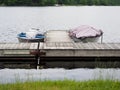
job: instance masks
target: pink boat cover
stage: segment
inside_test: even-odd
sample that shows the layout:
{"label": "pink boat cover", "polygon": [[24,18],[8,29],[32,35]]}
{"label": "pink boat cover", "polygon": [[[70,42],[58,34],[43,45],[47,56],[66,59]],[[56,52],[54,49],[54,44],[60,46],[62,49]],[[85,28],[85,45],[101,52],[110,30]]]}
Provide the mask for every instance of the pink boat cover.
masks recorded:
{"label": "pink boat cover", "polygon": [[69,34],[71,37],[81,38],[90,37],[97,37],[102,35],[104,33],[100,30],[96,29],[93,27],[86,25],[82,25],[78,27],[73,29],[70,29]]}

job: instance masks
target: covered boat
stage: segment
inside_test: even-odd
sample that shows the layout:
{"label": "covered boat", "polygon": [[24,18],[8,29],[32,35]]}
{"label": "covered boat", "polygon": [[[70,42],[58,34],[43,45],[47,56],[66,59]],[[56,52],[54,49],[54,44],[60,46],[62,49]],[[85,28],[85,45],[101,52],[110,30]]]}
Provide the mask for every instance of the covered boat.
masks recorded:
{"label": "covered boat", "polygon": [[86,25],[82,25],[76,28],[72,29],[69,30],[69,36],[76,42],[82,41],[83,42],[94,42],[98,41],[99,37],[103,35],[103,34],[102,30],[94,29],[96,28]]}
{"label": "covered boat", "polygon": [[17,37],[20,43],[21,42],[43,42],[44,40],[44,34],[39,32],[39,29],[31,28],[33,29],[31,29],[27,32],[22,32],[17,35]]}

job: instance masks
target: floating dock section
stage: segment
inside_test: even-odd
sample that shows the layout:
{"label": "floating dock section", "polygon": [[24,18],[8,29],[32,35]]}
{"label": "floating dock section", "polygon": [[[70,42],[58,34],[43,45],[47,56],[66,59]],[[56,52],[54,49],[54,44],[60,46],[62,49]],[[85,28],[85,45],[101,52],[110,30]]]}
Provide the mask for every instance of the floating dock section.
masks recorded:
{"label": "floating dock section", "polygon": [[38,65],[40,69],[41,68],[52,68],[56,67],[69,68],[78,68],[83,67],[81,68],[87,67],[85,68],[104,67],[120,67],[120,43],[81,43],[83,42],[76,43],[69,37],[68,32],[68,31],[57,30],[54,30],[46,32],[45,37],[46,35],[45,42],[43,43],[40,42],[36,43],[15,43],[17,44],[11,43],[1,43],[0,46],[0,68],[7,68],[5,67],[14,68],[21,68],[25,66],[27,67],[25,68],[36,68]]}
{"label": "floating dock section", "polygon": [[[35,50],[37,50],[38,46],[38,43],[1,43],[0,46],[0,56],[30,56],[30,51]],[[32,56],[32,55],[31,54],[31,56]]]}
{"label": "floating dock section", "polygon": [[37,58],[36,55],[31,54],[31,52],[36,51],[38,48],[38,43],[0,43],[0,68],[36,68],[37,63],[36,58]]}

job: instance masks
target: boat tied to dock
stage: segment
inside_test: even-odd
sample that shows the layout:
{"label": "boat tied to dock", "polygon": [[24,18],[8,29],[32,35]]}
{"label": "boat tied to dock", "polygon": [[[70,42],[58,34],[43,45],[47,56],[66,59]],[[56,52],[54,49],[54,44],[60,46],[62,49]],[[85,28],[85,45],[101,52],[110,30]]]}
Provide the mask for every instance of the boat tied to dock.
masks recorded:
{"label": "boat tied to dock", "polygon": [[99,38],[99,37],[103,35],[103,31],[101,30],[99,30],[93,27],[86,25],[82,25],[76,28],[70,29],[69,32],[69,36],[76,42],[81,42],[79,41],[84,42],[97,42]]}
{"label": "boat tied to dock", "polygon": [[43,33],[39,32],[39,29],[33,28],[32,28],[27,32],[22,32],[17,35],[17,37],[20,43],[21,42],[43,42],[45,37]]}

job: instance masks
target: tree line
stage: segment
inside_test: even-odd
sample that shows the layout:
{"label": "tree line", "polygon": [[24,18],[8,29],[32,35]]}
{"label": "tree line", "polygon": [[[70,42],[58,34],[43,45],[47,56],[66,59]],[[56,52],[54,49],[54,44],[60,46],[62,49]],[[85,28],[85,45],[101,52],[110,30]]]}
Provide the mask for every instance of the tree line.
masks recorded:
{"label": "tree line", "polygon": [[3,6],[52,6],[56,4],[63,5],[120,5],[120,0],[0,0],[0,5]]}

